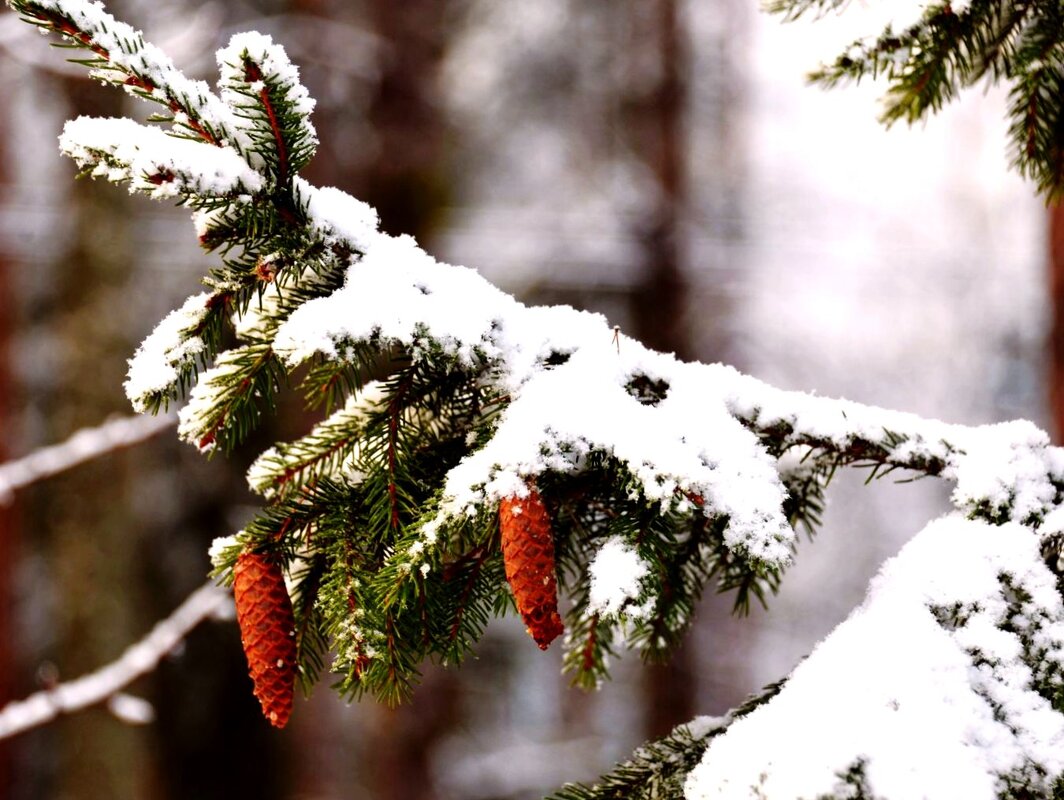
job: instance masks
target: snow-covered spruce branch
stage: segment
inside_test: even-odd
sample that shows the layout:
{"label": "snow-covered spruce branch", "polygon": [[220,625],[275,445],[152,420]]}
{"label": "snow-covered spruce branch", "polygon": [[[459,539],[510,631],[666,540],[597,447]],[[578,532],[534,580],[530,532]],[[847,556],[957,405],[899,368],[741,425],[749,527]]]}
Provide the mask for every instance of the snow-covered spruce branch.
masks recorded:
{"label": "snow-covered spruce branch", "polygon": [[[1048,569],[1043,554],[1059,572],[1059,551],[1042,553],[1039,532],[1015,522],[997,526],[955,514],[931,523],[879,571],[864,602],[795,669],[775,699],[742,718],[710,742],[698,767],[689,774],[684,788],[687,800],[727,797],[816,798],[1058,798],[1064,790],[1064,609],[1059,578]],[[1057,509],[1043,526],[1059,534],[1064,515]]]}
{"label": "snow-covered spruce branch", "polygon": [[229,143],[244,153],[244,140],[237,135],[238,126],[232,109],[213,94],[205,82],[189,80],[160,49],[145,41],[141,33],[128,25],[116,20],[104,10],[102,3],[59,0],[12,0],[8,4],[28,21],[44,30],[60,34],[71,47],[88,51],[88,55],[79,61],[90,69],[90,75],[102,82],[121,86],[130,93],[162,105],[178,132],[214,144]]}
{"label": "snow-covered spruce branch", "polygon": [[[794,554],[794,524],[815,525],[826,483],[840,465],[936,476],[952,481],[954,513],[928,526],[875,580],[866,603],[795,670],[777,696],[714,732],[699,765],[682,780],[685,797],[1049,797],[1064,791],[1064,619],[1060,591],[1064,452],[1029,422],[966,428],[848,402],[777,390],[725,366],[684,363],[616,333],[602,317],[563,307],[527,307],[465,268],[438,263],[408,238],[380,233],[374,210],[337,190],[313,188],[295,173],[312,151],[311,105],[282,49],[262,37],[246,36],[222,51],[222,103],[244,128],[235,150],[257,177],[217,183],[196,150],[175,148],[165,166],[179,182],[178,199],[194,208],[200,242],[221,252],[223,265],[205,279],[211,291],[191,298],[148,337],[131,363],[126,389],[136,408],[153,410],[188,392],[179,435],[203,449],[227,449],[242,440],[294,375],[310,402],[331,412],[303,439],[271,448],[252,467],[248,481],[267,503],[248,527],[211,548],[218,576],[233,580],[255,690],[270,721],[282,726],[289,713],[295,679],[314,681],[330,648],[341,692],[398,701],[409,693],[426,658],[455,664],[474,646],[490,617],[516,606],[536,643],[544,648],[564,628],[565,663],[579,683],[592,686],[606,674],[608,656],[621,643],[659,659],[681,640],[705,587],[735,589],[740,604],[773,591]],[[120,128],[110,123],[74,123],[62,144],[89,172],[125,180],[140,189],[132,155],[156,151],[157,134],[125,125],[114,149],[98,136]],[[694,762],[697,735],[644,758]],[[56,0],[45,5],[66,20],[93,19],[84,0]],[[674,769],[663,796],[677,796],[682,782]],[[95,28],[72,35],[93,49]],[[219,353],[228,330],[238,344]]]}
{"label": "snow-covered spruce branch", "polygon": [[715,738],[725,733],[734,722],[746,716],[778,695],[785,682],[781,681],[768,686],[722,717],[700,717],[677,727],[666,736],[642,746],[626,760],[592,786],[580,784],[568,784],[546,800],[657,800],[661,798],[680,797],[688,774],[696,767],[709,743]]}
{"label": "snow-covered spruce branch", "polygon": [[7,738],[47,723],[61,715],[75,712],[107,701],[139,677],[149,673],[200,623],[212,617],[223,615],[228,616],[227,607],[231,602],[229,593],[212,583],[207,583],[192,593],[170,616],[156,624],[147,636],[127,649],[117,660],[87,675],[38,692],[22,700],[12,702],[0,709],[0,739]]}
{"label": "snow-covered spruce branch", "polygon": [[[1064,787],[1064,606],[1061,601],[1061,550],[1064,510],[1056,509],[1043,524],[1041,537],[1029,527],[1009,523],[1000,527],[954,515],[932,523],[880,571],[865,602],[783,681],[722,719],[699,719],[637,752],[593,786],[568,785],[551,800],[605,800],[609,798],[839,798],[1058,798]],[[1055,546],[1044,547],[1048,532]]]}
{"label": "snow-covered spruce branch", "polygon": [[59,444],[39,448],[25,456],[0,465],[0,504],[9,503],[17,490],[119,449],[145,441],[174,426],[176,421],[176,415],[162,415],[157,417],[137,417],[112,419],[94,427],[81,429]]}

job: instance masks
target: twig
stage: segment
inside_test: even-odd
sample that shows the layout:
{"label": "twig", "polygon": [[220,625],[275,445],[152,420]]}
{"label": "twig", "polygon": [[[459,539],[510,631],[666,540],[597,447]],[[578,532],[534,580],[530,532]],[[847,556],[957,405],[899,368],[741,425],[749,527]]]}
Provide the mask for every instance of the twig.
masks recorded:
{"label": "twig", "polygon": [[154,670],[158,664],[194,628],[207,618],[223,614],[230,600],[228,592],[209,581],[195,591],[167,618],[156,624],[148,635],[127,649],[119,659],[85,676],[36,693],[22,700],[9,703],[0,712],[0,739],[8,738],[51,721],[61,715],[77,711],[106,701],[136,679]]}
{"label": "twig", "polygon": [[173,426],[176,422],[176,415],[169,414],[156,417],[130,417],[111,420],[98,426],[79,430],[62,443],[41,448],[19,459],[0,464],[0,506],[11,503],[15,491],[43,479],[65,471],[107,453],[144,441]]}

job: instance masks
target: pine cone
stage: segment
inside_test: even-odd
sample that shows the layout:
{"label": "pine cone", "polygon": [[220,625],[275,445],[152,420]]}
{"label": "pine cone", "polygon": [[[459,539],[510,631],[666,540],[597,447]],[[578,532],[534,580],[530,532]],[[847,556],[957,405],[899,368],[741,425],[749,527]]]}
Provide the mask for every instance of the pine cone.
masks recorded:
{"label": "pine cone", "polygon": [[558,610],[553,535],[550,518],[539,494],[533,486],[526,497],[510,497],[502,499],[499,510],[501,543],[506,575],[516,602],[529,634],[543,651],[564,629]]}
{"label": "pine cone", "polygon": [[240,555],[234,570],[234,595],[242,642],[254,687],[254,693],[260,703],[265,717],[275,727],[284,728],[292,711],[296,670],[296,652],[293,610],[280,565],[263,554],[245,551]]}

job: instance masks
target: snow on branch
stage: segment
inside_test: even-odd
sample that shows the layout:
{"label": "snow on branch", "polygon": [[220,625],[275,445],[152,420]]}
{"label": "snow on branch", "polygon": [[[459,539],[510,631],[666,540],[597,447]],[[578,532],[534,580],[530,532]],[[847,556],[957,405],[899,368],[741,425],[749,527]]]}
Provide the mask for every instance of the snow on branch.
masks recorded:
{"label": "snow on branch", "polygon": [[485,281],[473,270],[437,263],[408,238],[379,235],[362,245],[366,253],[349,266],[346,284],[330,296],[307,302],[279,327],[273,349],[292,368],[317,354],[343,362],[346,349],[372,342],[398,343],[417,360],[443,355],[459,368],[478,369],[489,364],[498,392],[511,400],[489,442],[447,475],[440,521],[514,493],[527,477],[548,470],[573,471],[592,450],[605,451],[628,464],[647,497],[661,501],[690,499],[729,516],[730,542],[776,566],[787,564],[792,537],[779,511],[783,497],[774,456],[799,447],[834,465],[861,464],[942,476],[955,482],[955,506],[991,520],[1038,521],[1060,499],[1064,481],[1064,459],[1045,434],[1026,421],[970,429],[840,400],[777,390],[725,366],[682,363],[623,336],[615,346],[613,331],[604,318],[563,307],[526,307]]}
{"label": "snow on branch", "polygon": [[161,320],[151,334],[143,341],[130,361],[124,389],[135,410],[139,412],[153,410],[153,400],[165,396],[171,386],[178,384],[184,371],[195,369],[199,360],[209,352],[209,344],[203,338],[204,324],[211,310],[212,294],[198,293],[188,298],[184,303]]}
{"label": "snow on branch", "polygon": [[274,43],[270,37],[255,32],[234,35],[228,45],[217,52],[222,99],[233,108],[237,119],[252,147],[256,167],[268,166],[274,170],[277,184],[286,185],[291,175],[310,160],[318,143],[317,135],[309,117],[316,104],[300,81],[298,68],[291,63],[282,47]]}
{"label": "snow on branch", "polygon": [[228,591],[208,582],[195,591],[168,617],[155,625],[148,635],[130,647],[115,661],[82,677],[36,693],[24,699],[10,703],[0,710],[0,739],[7,738],[46,723],[63,714],[71,713],[109,700],[138,678],[150,672],[200,623],[212,617],[229,618],[230,595]]}
{"label": "snow on branch", "polygon": [[994,526],[955,515],[933,522],[879,572],[863,605],[828,636],[792,674],[776,698],[735,723],[709,743],[701,763],[687,778],[686,800],[732,797],[809,798],[816,797],[868,797],[985,800],[1008,796],[1007,787],[1024,787],[1023,797],[1054,797],[1064,773],[1064,717],[1058,703],[1064,689],[1064,607],[1055,577],[1041,560],[1038,535],[1025,525]]}
{"label": "snow on branch", "polygon": [[121,85],[131,93],[163,105],[172,115],[172,120],[178,130],[215,145],[230,144],[242,153],[246,152],[243,141],[238,135],[232,110],[213,93],[205,82],[189,80],[159,48],[145,41],[142,34],[127,24],[118,21],[104,10],[103,4],[84,0],[7,0],[9,4],[26,19],[44,30],[55,31],[77,46],[89,51],[94,55],[85,61],[93,77],[107,83]]}
{"label": "snow on branch", "polygon": [[156,417],[134,417],[109,420],[98,426],[79,430],[62,443],[41,448],[19,459],[0,464],[0,504],[8,504],[12,499],[15,491],[108,453],[146,440],[175,425],[176,419],[175,415],[163,415]]}
{"label": "snow on branch", "polygon": [[899,469],[946,478],[955,484],[952,500],[956,508],[991,521],[1012,520],[1036,524],[1064,498],[1064,449],[1050,445],[1049,436],[1026,419],[976,427],[948,424],[907,413],[768,387],[755,379],[730,370],[725,401],[731,413],[759,435],[774,453],[796,448],[807,450],[812,460],[825,459],[831,466],[861,465],[888,472]]}
{"label": "snow on branch", "polygon": [[263,187],[263,180],[234,148],[216,146],[170,135],[158,128],[145,126],[125,118],[95,118],[83,116],[67,122],[60,138],[60,149],[94,177],[103,177],[112,182],[128,181],[130,192],[140,191],[154,198],[185,198],[189,196],[208,198],[255,193]]}

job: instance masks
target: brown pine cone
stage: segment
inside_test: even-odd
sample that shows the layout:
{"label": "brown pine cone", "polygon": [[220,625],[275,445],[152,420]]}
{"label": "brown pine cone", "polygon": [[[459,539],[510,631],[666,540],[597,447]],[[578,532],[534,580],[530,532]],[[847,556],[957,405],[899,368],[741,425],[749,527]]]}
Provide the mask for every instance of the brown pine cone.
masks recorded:
{"label": "brown pine cone", "polygon": [[295,627],[293,611],[280,564],[262,554],[245,551],[239,557],[234,570],[234,595],[241,637],[254,687],[254,693],[260,703],[265,717],[274,727],[283,728],[289,719],[293,705],[296,662]]}
{"label": "brown pine cone", "polygon": [[502,550],[506,575],[516,602],[529,634],[543,651],[564,629],[558,610],[553,534],[550,517],[537,490],[533,486],[526,497],[508,497],[501,501],[499,511]]}

